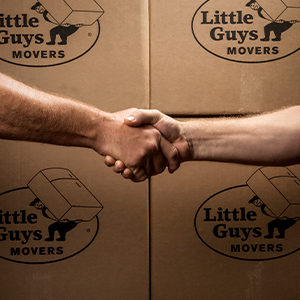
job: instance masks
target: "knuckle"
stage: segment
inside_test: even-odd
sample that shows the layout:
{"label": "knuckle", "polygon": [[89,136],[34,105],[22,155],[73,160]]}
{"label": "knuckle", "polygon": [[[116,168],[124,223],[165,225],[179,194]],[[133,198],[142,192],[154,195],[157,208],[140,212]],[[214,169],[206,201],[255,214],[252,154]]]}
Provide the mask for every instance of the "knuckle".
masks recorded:
{"label": "knuckle", "polygon": [[128,167],[132,170],[136,170],[134,169],[138,168],[139,164],[138,161],[133,161],[129,163],[128,162]]}
{"label": "knuckle", "polygon": [[171,158],[175,159],[178,158],[178,152],[176,148],[174,147],[173,146],[170,154]]}
{"label": "knuckle", "polygon": [[149,141],[147,147],[147,149],[151,152],[157,152],[159,148],[157,143],[153,141]]}
{"label": "knuckle", "polygon": [[131,157],[131,158],[127,160],[126,165],[129,169],[134,170],[136,168],[137,168],[139,161],[139,160],[134,157]]}
{"label": "knuckle", "polygon": [[143,161],[142,160],[146,158],[148,154],[148,148],[144,147],[146,148],[140,149],[139,154],[136,160],[137,164],[139,164]]}
{"label": "knuckle", "polygon": [[160,132],[156,129],[154,127],[152,130],[154,138],[159,139],[161,136]]}

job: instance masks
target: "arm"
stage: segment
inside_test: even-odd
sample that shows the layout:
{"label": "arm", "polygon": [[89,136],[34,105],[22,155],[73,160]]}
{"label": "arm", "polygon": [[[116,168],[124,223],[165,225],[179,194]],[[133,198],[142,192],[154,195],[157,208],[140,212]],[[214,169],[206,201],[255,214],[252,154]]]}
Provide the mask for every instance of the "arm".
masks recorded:
{"label": "arm", "polygon": [[48,209],[45,207],[43,207],[42,210],[42,215],[46,218],[56,221],[58,220],[54,218],[49,216],[47,213]]}
{"label": "arm", "polygon": [[[236,118],[204,119],[199,119],[195,121],[179,122],[167,116],[156,110],[139,110],[134,112],[126,120],[126,124],[133,126],[139,126],[143,124],[151,124],[160,131],[162,135],[172,143],[178,150],[181,161],[194,160],[201,160],[227,162],[232,162],[259,165],[287,165],[300,163],[300,105],[275,112],[252,117]],[[112,157],[107,157],[105,161],[112,165],[114,161]]]}
{"label": "arm", "polygon": [[94,147],[96,139],[102,139],[102,136],[97,137],[97,126],[102,127],[109,118],[109,114],[103,112],[93,107],[58,96],[49,94],[30,87],[7,76],[0,74],[0,137],[7,139],[24,140],[41,142],[62,145],[89,147]]}
{"label": "arm", "polygon": [[191,155],[193,160],[206,160],[232,162],[261,165],[286,165],[300,163],[300,105],[275,112],[246,118],[226,118],[221,119],[192,121],[181,124],[185,135],[191,146]]}
{"label": "arm", "polygon": [[267,20],[271,21],[271,19],[266,18],[263,13],[263,11],[264,11],[262,7],[259,7],[258,12],[257,10],[259,17],[260,17]]}
{"label": "arm", "polygon": [[52,21],[48,18],[49,13],[46,9],[43,13],[43,18],[44,16],[45,21],[49,22],[53,24],[58,25],[58,24]]}
{"label": "arm", "polygon": [[89,105],[37,90],[0,73],[0,138],[9,139],[33,141],[60,145],[92,148],[101,155],[108,154],[121,159],[132,170],[136,180],[143,180],[148,176],[161,172],[165,168],[166,163],[161,151],[162,150],[165,156],[170,158],[169,163],[172,167],[178,166],[176,159],[177,152],[173,145],[162,139],[159,132],[151,126],[147,126],[140,128],[131,128],[125,125],[123,121],[126,114],[129,114],[132,110],[114,113],[107,113]]}

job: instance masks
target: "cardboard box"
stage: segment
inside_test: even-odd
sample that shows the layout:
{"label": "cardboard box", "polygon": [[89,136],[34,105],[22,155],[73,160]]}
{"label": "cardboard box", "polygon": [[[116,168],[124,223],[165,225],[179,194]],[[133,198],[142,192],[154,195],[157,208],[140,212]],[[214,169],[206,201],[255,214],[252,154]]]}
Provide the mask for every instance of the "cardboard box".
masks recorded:
{"label": "cardboard box", "polygon": [[[104,165],[103,158],[92,150],[24,142],[0,140],[0,238],[1,298],[13,300],[20,299],[148,299],[149,285],[148,221],[148,183],[134,184],[126,181]],[[121,1],[84,1],[85,9],[77,6],[83,1],[40,1],[42,8],[33,1],[1,1],[0,30],[1,49],[0,58],[1,71],[21,81],[46,91],[77,99],[96,106],[105,111],[116,111],[131,107],[149,107],[148,13],[148,2],[139,0]],[[87,6],[91,2],[99,4],[97,11]],[[71,7],[72,13],[66,18],[67,4]]]}
{"label": "cardboard box", "polygon": [[[267,299],[299,298],[296,268],[299,264],[296,229],[299,224],[287,214],[281,219],[282,211],[287,209],[285,199],[297,199],[297,186],[288,178],[293,188],[284,199],[276,194],[275,207],[282,208],[273,219],[253,204],[270,206],[271,197],[261,194],[261,186],[274,184],[270,177],[263,181],[254,174],[270,174],[256,167],[209,163],[187,163],[174,175],[164,174],[153,179],[151,208],[149,212],[148,184],[131,184],[105,167],[100,156],[90,150],[2,140],[0,144],[1,163],[0,168],[0,238],[1,294],[7,299],[148,299],[150,290],[152,299],[220,298],[241,299],[246,298]],[[282,34],[282,42],[277,50],[277,41],[269,41],[268,46],[260,41],[268,22],[236,1],[211,0],[201,3],[194,1],[116,1],[100,0],[80,2],[75,0],[40,0],[41,5],[29,1],[3,0],[0,18],[1,46],[0,61],[1,71],[37,88],[78,99],[107,111],[118,111],[132,106],[148,108],[151,93],[151,106],[172,114],[215,114],[257,112],[299,103],[299,73],[297,67],[299,61],[297,38],[298,24],[277,23],[289,27]],[[222,30],[230,30],[235,44],[225,41],[235,59],[221,57],[224,35]],[[207,34],[212,29],[213,41],[202,46],[202,31]],[[228,242],[234,234],[240,235],[231,249],[235,255],[228,253]],[[273,244],[264,240],[274,239],[274,230],[277,235],[289,234]],[[299,178],[300,169],[296,166],[285,172]],[[149,36],[148,3],[151,8],[151,42]],[[208,29],[211,23],[221,23],[227,26]],[[200,16],[208,26],[199,26]],[[211,231],[219,236],[209,241]],[[224,223],[213,225],[219,217]],[[207,222],[199,217],[204,212]],[[149,255],[149,243],[151,243],[151,259]],[[247,242],[251,233],[251,243]]]}
{"label": "cardboard box", "polygon": [[[299,247],[299,215],[288,217],[284,214],[280,217],[263,213],[276,206],[277,200],[273,198],[274,192],[265,190],[265,195],[260,200],[250,187],[249,179],[255,180],[257,186],[267,185],[266,178],[255,176],[259,174],[272,174],[274,186],[285,195],[287,199],[299,198],[299,189],[300,165],[283,168],[263,168],[227,163],[194,162],[182,164],[181,169],[172,175],[164,174],[154,178],[151,183],[151,249],[152,299],[231,299],[235,300],[246,299],[298,299],[300,295],[298,284],[298,270],[300,266]],[[285,189],[286,184],[282,185],[289,177],[296,181],[293,189]]]}
{"label": "cardboard box", "polygon": [[[1,45],[0,62],[1,71],[17,79],[46,91],[74,98],[94,105],[105,111],[117,111],[132,107],[148,108],[149,104],[149,45],[148,22],[148,1],[114,1],[102,0],[84,1],[85,11],[84,20],[71,21],[67,19],[62,25],[54,19],[54,15],[61,21],[70,10],[68,19],[72,17],[79,9],[82,2],[73,0],[65,1],[58,0],[52,1],[38,1],[45,6],[41,9],[34,7],[35,1],[4,0],[1,5],[3,15],[0,19],[1,40],[6,43]],[[13,43],[16,35],[21,35],[20,43]],[[8,15],[12,19],[8,25],[5,19]],[[17,15],[19,19],[17,23],[13,20]],[[97,9],[96,14],[91,10]],[[97,6],[90,6],[91,2]],[[83,14],[81,8],[79,13]],[[63,11],[68,8],[67,12]]]}
{"label": "cardboard box", "polygon": [[[0,276],[1,298],[13,300],[21,299],[79,299],[148,299],[149,285],[148,204],[148,187],[147,182],[139,184],[130,183],[114,173],[103,164],[103,159],[96,153],[91,150],[76,148],[69,148],[21,142],[1,141],[1,147],[0,201],[0,267],[2,271]],[[89,220],[83,220],[87,213],[86,202],[81,209],[80,217],[70,218],[63,217],[60,222],[52,215],[51,210],[63,208],[65,202],[59,203],[62,198],[54,195],[53,202],[47,202],[47,193],[38,192],[32,181],[40,175],[52,173],[52,183],[67,202],[85,201],[86,197],[75,198],[79,191],[73,186],[66,185],[66,178],[57,178],[61,173],[70,171],[74,177],[71,181],[85,186],[85,192],[90,200],[97,202],[97,214]],[[47,184],[44,189],[50,194],[53,189]],[[9,155],[4,151],[10,148],[12,151]]]}
{"label": "cardboard box", "polygon": [[[293,1],[272,1],[272,10],[270,6],[270,1],[258,1],[265,10],[254,10],[249,6],[245,6],[249,1],[242,2],[237,0],[227,1],[218,0],[198,1],[181,1],[162,0],[150,2],[151,80],[151,107],[161,110],[166,113],[181,115],[235,114],[268,111],[291,105],[299,105],[299,86],[300,74],[298,66],[300,62],[298,38],[300,29],[299,22],[289,23],[292,19],[296,22],[300,4]],[[277,14],[275,22],[269,15]],[[282,5],[287,8],[282,15]],[[272,12],[276,8],[278,12]]]}

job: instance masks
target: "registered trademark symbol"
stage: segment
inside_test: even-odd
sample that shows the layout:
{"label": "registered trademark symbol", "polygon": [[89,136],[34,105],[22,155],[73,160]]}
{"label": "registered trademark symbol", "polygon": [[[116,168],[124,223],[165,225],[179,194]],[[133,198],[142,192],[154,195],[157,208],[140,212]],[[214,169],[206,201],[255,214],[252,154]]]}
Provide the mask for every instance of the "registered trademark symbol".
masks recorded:
{"label": "registered trademark symbol", "polygon": [[92,35],[92,33],[88,33],[88,36],[91,37]]}
{"label": "registered trademark symbol", "polygon": [[86,232],[90,232],[91,231],[89,227],[86,231]]}

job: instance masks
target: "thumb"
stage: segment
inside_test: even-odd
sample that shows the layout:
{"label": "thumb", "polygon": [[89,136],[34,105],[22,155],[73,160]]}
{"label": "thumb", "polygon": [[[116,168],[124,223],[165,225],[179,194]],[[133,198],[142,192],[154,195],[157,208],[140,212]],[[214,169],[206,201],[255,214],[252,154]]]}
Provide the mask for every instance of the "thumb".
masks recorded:
{"label": "thumb", "polygon": [[162,114],[157,110],[153,110],[139,109],[140,110],[136,110],[130,114],[124,119],[124,123],[129,126],[136,127],[141,126],[146,124],[150,125],[154,125],[156,123],[162,118]]}

